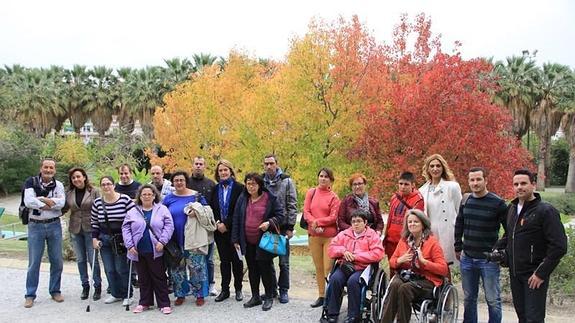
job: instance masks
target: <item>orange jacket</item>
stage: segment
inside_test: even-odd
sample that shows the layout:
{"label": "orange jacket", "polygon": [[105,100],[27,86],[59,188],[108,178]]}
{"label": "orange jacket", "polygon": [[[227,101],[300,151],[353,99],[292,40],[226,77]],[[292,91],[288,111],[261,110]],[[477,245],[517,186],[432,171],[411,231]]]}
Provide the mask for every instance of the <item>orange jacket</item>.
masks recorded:
{"label": "orange jacket", "polygon": [[[448,266],[444,257],[443,252],[438,240],[432,235],[421,244],[421,251],[423,254],[423,258],[429,261],[424,265],[418,261],[415,262],[419,267],[412,269],[414,272],[423,276],[428,280],[434,283],[435,286],[440,286],[443,282],[443,277],[448,276]],[[397,247],[390,261],[390,268],[396,270],[409,269],[411,264],[409,261],[398,266],[397,258],[409,251],[410,249],[406,239],[402,238],[399,242]]]}

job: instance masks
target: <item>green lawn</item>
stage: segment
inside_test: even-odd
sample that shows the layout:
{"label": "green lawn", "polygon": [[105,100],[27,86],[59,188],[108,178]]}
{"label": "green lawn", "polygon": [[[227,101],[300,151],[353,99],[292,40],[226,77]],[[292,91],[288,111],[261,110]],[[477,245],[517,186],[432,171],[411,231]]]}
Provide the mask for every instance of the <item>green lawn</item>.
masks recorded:
{"label": "green lawn", "polygon": [[[27,242],[18,240],[8,240],[0,239],[0,256],[7,257],[16,255],[17,256],[27,256]],[[10,231],[14,228],[15,231],[20,232],[26,232],[26,226],[22,225],[19,218],[17,216],[11,215],[4,213],[0,219],[0,224],[2,231]],[[13,228],[10,224],[14,224]]]}

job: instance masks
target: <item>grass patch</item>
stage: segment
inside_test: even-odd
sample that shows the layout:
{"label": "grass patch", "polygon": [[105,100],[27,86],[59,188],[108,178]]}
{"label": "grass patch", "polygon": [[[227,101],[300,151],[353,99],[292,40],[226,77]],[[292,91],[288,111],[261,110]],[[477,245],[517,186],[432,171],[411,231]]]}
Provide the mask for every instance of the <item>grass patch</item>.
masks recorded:
{"label": "grass patch", "polygon": [[575,215],[575,193],[550,192],[547,191],[543,192],[539,192],[543,200],[551,204],[558,209],[560,213],[570,215],[572,216]]}
{"label": "grass patch", "polygon": [[[0,226],[3,226],[7,225],[14,224],[14,227],[15,231],[25,232],[26,230],[26,226],[21,223],[19,218],[17,216],[4,213],[0,218]],[[3,228],[7,230],[10,229],[11,231],[12,227],[10,226],[9,227],[5,227]]]}

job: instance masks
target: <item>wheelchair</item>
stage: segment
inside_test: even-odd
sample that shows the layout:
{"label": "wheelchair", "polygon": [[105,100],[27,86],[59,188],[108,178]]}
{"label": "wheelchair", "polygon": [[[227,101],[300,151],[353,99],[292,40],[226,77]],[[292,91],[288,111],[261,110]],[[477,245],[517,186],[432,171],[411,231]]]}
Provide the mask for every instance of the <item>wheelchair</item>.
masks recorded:
{"label": "wheelchair", "polygon": [[[379,265],[379,263],[373,263],[367,268],[370,268],[370,275],[366,282],[363,278],[363,274],[360,280],[361,284],[360,315],[359,320],[363,323],[379,323],[383,315],[383,302],[387,284],[387,277],[385,272]],[[332,267],[332,269],[326,280],[326,292],[321,319],[327,320],[327,307],[329,303],[330,291],[329,276],[331,276],[339,266],[335,261]],[[345,289],[342,295],[342,298],[345,294]]]}
{"label": "wheelchair", "polygon": [[[445,277],[443,279],[443,283],[439,286],[434,287],[432,292],[422,297],[414,299],[412,303],[412,309],[418,322],[425,323],[434,322],[449,323],[453,323],[457,322],[459,306],[458,292],[455,286],[450,282],[450,273]],[[385,296],[383,297],[382,304],[383,304],[388,296],[388,289],[386,289]],[[392,279],[400,279],[398,272]]]}

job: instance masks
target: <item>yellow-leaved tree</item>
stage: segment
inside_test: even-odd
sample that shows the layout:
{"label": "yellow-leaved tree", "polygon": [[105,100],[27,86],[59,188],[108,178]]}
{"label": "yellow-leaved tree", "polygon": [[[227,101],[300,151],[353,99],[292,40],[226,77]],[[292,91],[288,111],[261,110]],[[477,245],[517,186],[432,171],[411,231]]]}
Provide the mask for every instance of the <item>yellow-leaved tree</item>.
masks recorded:
{"label": "yellow-leaved tree", "polygon": [[345,179],[351,173],[362,169],[362,162],[348,155],[361,129],[359,117],[367,102],[359,86],[365,79],[375,43],[355,17],[350,22],[340,19],[334,24],[313,21],[305,35],[292,40],[285,61],[258,60],[236,52],[231,53],[224,68],[214,67],[204,68],[189,81],[182,84],[164,97],[164,106],[156,110],[154,119],[155,141],[167,155],[161,158],[151,154],[152,162],[165,165],[168,171],[178,168],[190,169],[194,155],[203,155],[209,164],[213,166],[218,159],[225,158],[233,162],[240,181],[245,173],[251,171],[261,172],[263,156],[267,153],[276,153],[281,166],[296,180],[300,194],[317,183],[317,171],[324,166],[333,168],[338,179],[335,184],[335,191],[344,191],[347,187]]}

